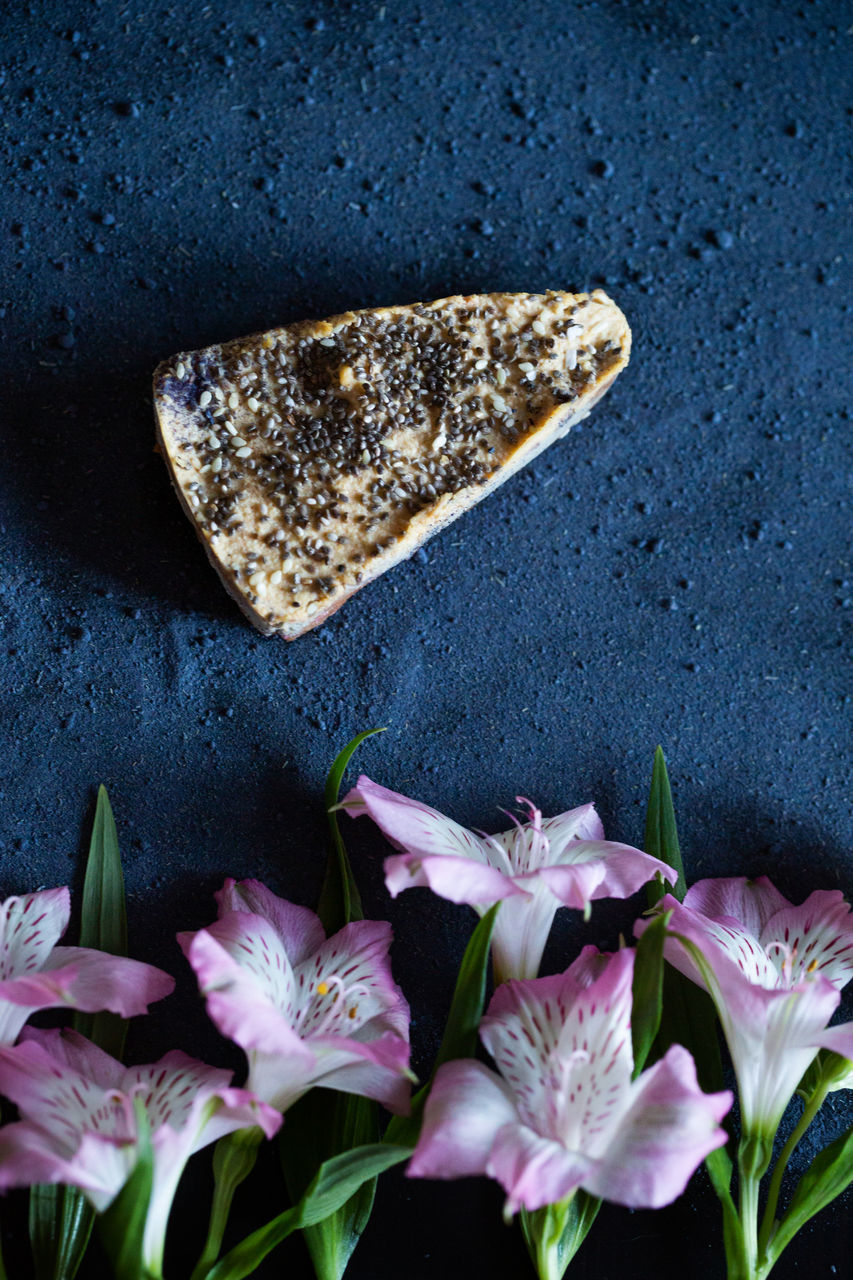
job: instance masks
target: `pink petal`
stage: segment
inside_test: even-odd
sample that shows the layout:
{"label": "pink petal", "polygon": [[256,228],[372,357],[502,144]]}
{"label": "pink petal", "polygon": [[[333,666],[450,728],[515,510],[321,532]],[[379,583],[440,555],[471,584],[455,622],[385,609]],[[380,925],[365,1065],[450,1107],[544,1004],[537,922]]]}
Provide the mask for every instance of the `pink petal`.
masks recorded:
{"label": "pink petal", "polygon": [[67,973],[69,977],[65,1002],[75,1008],[88,1012],[106,1010],[128,1017],[146,1013],[149,1005],[172,994],[176,982],[169,974],[149,964],[87,948],[56,946],[44,971],[55,981]]}
{"label": "pink petal", "polygon": [[786,905],[770,918],[762,929],[761,944],[769,950],[777,943],[782,949],[782,954],[792,969],[794,979],[817,972],[841,990],[853,976],[853,924],[850,907],[840,891],[815,891],[799,906]]}
{"label": "pink petal", "polygon": [[511,1090],[497,1075],[478,1062],[470,1060],[458,1060],[444,1064],[439,1070],[427,1099],[421,1135],[407,1170],[409,1176],[449,1179],[485,1173],[491,1151],[499,1131],[506,1125],[517,1123],[517,1113]]}
{"label": "pink petal", "polygon": [[625,898],[630,896],[659,873],[672,881],[676,873],[665,863],[631,846],[602,840],[598,841],[577,841],[567,846],[560,864],[543,868],[539,874],[554,894],[564,905],[583,910],[590,901],[605,898]]}
{"label": "pink petal", "polygon": [[0,980],[5,981],[11,978],[38,972],[44,965],[53,948],[66,929],[70,914],[70,895],[67,886],[6,899],[0,906]]}
{"label": "pink petal", "polygon": [[[826,1028],[819,1036],[820,1047],[829,1049],[843,1057],[849,1059],[853,1065],[853,1021]],[[853,1087],[853,1082],[846,1086]]]}
{"label": "pink petal", "polygon": [[103,1211],[119,1191],[135,1162],[135,1143],[120,1144],[95,1134],[87,1134],[73,1152],[63,1155],[54,1135],[34,1123],[19,1122],[6,1125],[0,1130],[0,1190],[31,1186],[37,1183],[62,1183],[77,1187],[84,1192],[97,1211]]}
{"label": "pink petal", "polygon": [[362,775],[357,784],[343,800],[340,807],[354,817],[368,814],[380,828],[391,843],[404,852],[419,855],[425,858],[435,856],[471,859],[482,864],[489,864],[483,839],[426,805],[380,786]]}
{"label": "pink petal", "polygon": [[631,992],[634,952],[627,948],[604,958],[593,948],[586,948],[566,973],[530,981],[508,982],[498,988],[481,1023],[481,1039],[515,1094],[522,1123],[559,1140],[572,1149],[585,1149],[598,1133],[608,1130],[629,1089],[633,1062],[630,1033]]}
{"label": "pink petal", "polygon": [[514,1213],[522,1206],[530,1210],[559,1202],[583,1184],[591,1162],[582,1152],[567,1149],[557,1141],[542,1136],[529,1127],[517,1123],[507,1125],[498,1133],[487,1164],[487,1173],[499,1181],[507,1193],[507,1209]]}
{"label": "pink petal", "polygon": [[121,1089],[125,1071],[120,1063],[79,1034],[69,1029],[46,1030],[27,1028],[21,1042],[13,1047],[0,1049],[0,1092],[16,1104],[24,1116],[43,1122],[47,1114],[58,1116],[62,1111],[77,1118],[83,1126],[96,1116],[103,1092]]}
{"label": "pink petal", "polygon": [[[408,1041],[410,1016],[408,1004],[392,977],[388,955],[392,937],[391,927],[387,922],[363,920],[349,924],[322,944],[317,951],[296,970],[295,978],[301,994],[301,1004],[304,1010],[299,1029],[301,1037],[311,1037],[327,1018],[328,1002],[336,994],[332,983],[337,979],[353,997],[351,1003],[358,1016],[351,1026],[351,1034],[361,1034],[366,1023],[379,1029],[386,1028]],[[323,984],[332,987],[325,997],[318,995],[318,989]],[[306,998],[313,994],[313,1001],[306,1007]]]}
{"label": "pink petal", "polygon": [[600,1157],[592,1159],[582,1184],[588,1192],[633,1208],[658,1208],[678,1198],[691,1176],[709,1153],[726,1142],[726,1132],[718,1125],[732,1105],[732,1093],[704,1094],[698,1086],[693,1058],[680,1046],[672,1046],[663,1059],[641,1075],[632,1086],[633,1097]]}
{"label": "pink petal", "polygon": [[737,920],[745,930],[757,939],[768,920],[778,911],[791,905],[775,888],[767,877],[762,876],[752,881],[745,877],[705,879],[697,882],[688,890],[684,900],[685,907],[715,919],[730,918]]}
{"label": "pink petal", "polygon": [[542,830],[548,839],[554,856],[559,857],[564,847],[578,841],[599,841],[604,839],[603,825],[593,804],[589,803],[555,816],[543,819]]}
{"label": "pink petal", "polygon": [[238,882],[228,878],[222,889],[215,895],[221,917],[233,911],[243,911],[264,917],[271,924],[281,940],[291,964],[294,968],[325,942],[325,933],[317,915],[313,912],[277,896],[259,881],[250,879]]}
{"label": "pink petal", "polygon": [[403,890],[414,887],[428,887],[440,896],[453,902],[479,906],[488,906],[507,897],[524,894],[525,890],[495,868],[467,858],[445,854],[429,856],[418,854],[401,854],[387,858],[384,865],[386,885],[393,898]]}
{"label": "pink petal", "polygon": [[293,1028],[297,1010],[296,985],[286,956],[273,926],[262,917],[234,911],[209,927],[194,934],[179,935],[179,941],[197,977],[200,988],[207,998],[207,1012],[219,1030],[246,1050],[294,1056],[309,1067],[314,1058]]}

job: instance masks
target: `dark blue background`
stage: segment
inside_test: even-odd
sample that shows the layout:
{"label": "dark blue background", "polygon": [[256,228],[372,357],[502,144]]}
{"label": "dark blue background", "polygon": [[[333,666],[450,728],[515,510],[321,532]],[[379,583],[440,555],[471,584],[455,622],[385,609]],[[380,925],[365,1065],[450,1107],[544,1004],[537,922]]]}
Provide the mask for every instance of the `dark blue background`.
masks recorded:
{"label": "dark blue background", "polygon": [[[851,4],[559,2],[152,3],[3,5],[2,44],[2,557],[2,892],[70,882],[78,888],[95,783],[108,784],[123,840],[133,952],[177,973],[180,993],[131,1031],[130,1053],[148,1061],[173,1045],[239,1068],[241,1058],[212,1034],[172,935],[212,918],[212,893],[225,874],[258,876],[297,902],[315,903],[325,855],[321,787],[331,757],[356,730],[388,725],[359,755],[364,770],[481,828],[501,828],[497,806],[528,794],[549,814],[594,798],[611,837],[639,844],[653,748],[667,750],[689,875],[767,872],[797,902],[815,887],[850,889],[849,698],[843,626],[851,597],[844,480],[849,442],[849,160]],[[591,420],[415,557],[357,596],[323,628],[290,645],[255,635],[225,595],[179,509],[153,447],[150,372],[165,355],[312,315],[468,291],[595,287],[609,289],[634,327],[634,360]],[[519,1237],[500,1225],[498,1190],[484,1184],[415,1185],[388,1175],[351,1280],[526,1275]],[[347,832],[369,911],[395,922],[395,969],[413,1003],[416,1065],[427,1068],[472,914],[416,892],[390,904],[381,881],[382,840],[363,822]],[[571,1272],[578,1277],[723,1276],[717,1205],[702,1173],[679,1205],[658,1215],[607,1208]],[[849,1196],[793,1246],[779,1277],[843,1275],[852,1243]],[[547,960],[563,967],[586,940],[615,946],[638,904],[597,906],[588,927],[565,913]],[[183,1200],[170,1276],[188,1276],[207,1186],[203,1159]],[[246,1231],[279,1205],[275,1160],[267,1157],[265,1190],[239,1199],[237,1230]],[[292,1242],[262,1274],[309,1275],[301,1243]],[[828,1105],[827,1134],[852,1120],[845,1094]],[[5,1214],[22,1249],[22,1199],[10,1198]]]}

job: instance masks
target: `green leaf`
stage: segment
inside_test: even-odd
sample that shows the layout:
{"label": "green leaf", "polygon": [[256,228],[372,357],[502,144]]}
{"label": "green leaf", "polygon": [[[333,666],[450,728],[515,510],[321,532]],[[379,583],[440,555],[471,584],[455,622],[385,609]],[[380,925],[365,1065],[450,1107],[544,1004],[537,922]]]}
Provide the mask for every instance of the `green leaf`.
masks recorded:
{"label": "green leaf", "polygon": [[[288,1111],[286,1123],[281,1131],[280,1150],[286,1182],[292,1199],[296,1202],[315,1177],[321,1162],[343,1154],[356,1147],[378,1142],[379,1128],[377,1106],[371,1100],[331,1090],[313,1090]],[[372,1179],[362,1183],[348,1202],[337,1209],[323,1222],[304,1228],[304,1236],[318,1280],[339,1280],[369,1220],[377,1182]]]}
{"label": "green leaf", "polygon": [[720,1201],[723,1212],[723,1228],[725,1253],[729,1264],[729,1275],[735,1277],[737,1265],[744,1255],[744,1244],[742,1224],[730,1190],[733,1171],[733,1163],[725,1147],[719,1147],[712,1152],[705,1158],[705,1166],[714,1189]]}
{"label": "green leaf", "polygon": [[410,1116],[406,1117],[393,1117],[386,1130],[385,1137],[386,1142],[415,1144],[420,1130],[423,1110],[431,1084],[439,1067],[447,1061],[473,1056],[477,1048],[479,1023],[482,1017],[486,991],[491,940],[500,903],[496,903],[480,920],[468,942],[460,967],[449,1014],[439,1051],[428,1082],[413,1096]]}
{"label": "green leaf", "polygon": [[632,995],[632,1020],[631,1025],[634,1062],[634,1079],[642,1071],[659,1031],[662,1016],[663,1000],[664,966],[663,955],[667,926],[671,916],[671,911],[653,918],[637,942],[634,969]]}
{"label": "green leaf", "polygon": [[362,1184],[409,1157],[412,1150],[407,1146],[397,1146],[381,1143],[365,1145],[324,1162],[302,1199],[295,1205],[250,1235],[227,1254],[208,1274],[207,1280],[245,1280],[274,1248],[297,1229],[307,1227],[326,1219],[349,1200]]}
{"label": "green leaf", "polygon": [[768,1258],[775,1261],[797,1233],[807,1222],[846,1190],[853,1182],[853,1126],[817,1155],[800,1179],[794,1191],[789,1207],[768,1247]]}
{"label": "green leaf", "polygon": [[138,1097],[134,1101],[137,1130],[137,1162],[135,1168],[119,1194],[110,1206],[99,1218],[99,1233],[102,1244],[111,1264],[114,1280],[159,1280],[161,1267],[151,1270],[146,1268],[143,1249],[145,1228],[153,1181],[153,1154],[150,1138],[150,1129],[142,1100]]}
{"label": "green leaf", "polygon": [[85,1197],[75,1188],[52,1184],[32,1186],[29,1199],[29,1231],[34,1264],[35,1280],[74,1280],[88,1246],[94,1220],[94,1212]]}
{"label": "green leaf", "polygon": [[318,914],[328,934],[334,933],[352,921],[364,918],[361,900],[338,824],[338,816],[335,810],[344,773],[354,752],[364,740],[385,730],[378,728],[357,734],[337,756],[328,774],[324,797],[331,837],[331,847],[318,907]]}
{"label": "green leaf", "polygon": [[[125,891],[116,826],[106,789],[100,785],[83,890],[80,945],[120,956],[127,956],[127,927]],[[127,1022],[115,1013],[103,1012],[93,1014],[77,1013],[73,1024],[77,1030],[114,1057],[120,1058],[123,1053]]]}
{"label": "green leaf", "polygon": [[[99,786],[83,891],[80,945],[122,956],[127,955],[127,929],[124,885],[116,826],[106,789]],[[94,1213],[84,1196],[77,1189],[56,1185],[33,1186],[30,1195],[29,1228],[36,1280],[73,1280],[85,1254],[94,1221]],[[77,1012],[74,1017],[75,1028],[113,1056],[122,1057],[127,1023],[120,1016],[107,1012],[93,1014]]]}
{"label": "green leaf", "polygon": [[521,1210],[520,1223],[530,1257],[538,1274],[552,1280],[560,1280],[590,1230],[601,1206],[601,1200],[580,1189],[566,1201],[534,1211]]}
{"label": "green leaf", "polygon": [[[313,1090],[290,1109],[279,1142],[283,1170],[291,1198],[295,1201],[303,1194],[323,1161],[347,1152],[354,1146],[376,1142],[379,1136],[378,1108],[374,1101],[335,1091]],[[337,805],[344,773],[356,749],[365,739],[383,730],[376,729],[360,733],[339,753],[328,774],[324,797],[331,838],[318,913],[328,936],[355,920],[363,919],[362,903],[338,823]],[[318,1280],[339,1280],[368,1222],[372,1210],[376,1180],[361,1183],[350,1202],[340,1207],[324,1222],[305,1228],[304,1235]]]}
{"label": "green leaf", "polygon": [[[645,831],[645,852],[667,863],[677,874],[675,883],[667,881],[668,888],[679,901],[683,901],[687,888],[679,845],[673,803],[664,754],[659,745],[655,752]],[[647,887],[649,906],[655,905],[665,893],[664,885],[658,880],[653,880]]]}

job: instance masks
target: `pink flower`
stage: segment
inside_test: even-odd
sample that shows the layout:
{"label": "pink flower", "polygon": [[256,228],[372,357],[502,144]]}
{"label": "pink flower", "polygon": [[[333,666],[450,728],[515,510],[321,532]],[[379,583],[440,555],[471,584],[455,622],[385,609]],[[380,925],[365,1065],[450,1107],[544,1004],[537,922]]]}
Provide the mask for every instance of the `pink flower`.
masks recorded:
{"label": "pink flower", "polygon": [[317,914],[279,898],[258,881],[228,881],[218,896],[219,920],[196,933],[178,936],[207,1000],[208,1014],[222,1033],[244,1048],[249,1060],[249,1088],[283,1112],[312,1086],[319,1085],[376,1098],[394,1111],[407,1111],[409,1094],[409,1006],[392,978],[388,958],[392,930],[386,922],[355,921],[327,940]]}
{"label": "pink flower", "polygon": [[385,860],[386,885],[393,896],[410,887],[425,886],[452,902],[469,904],[482,914],[494,903],[503,899],[492,942],[497,978],[535,978],[556,911],[561,904],[587,912],[590,901],[606,897],[627,898],[658,873],[675,882],[675,872],[664,863],[628,845],[605,841],[602,824],[591,803],[546,820],[528,800],[518,799],[527,809],[530,820],[496,836],[486,836],[470,831],[426,805],[389,790],[362,776],[340,805],[352,816],[369,815],[393,845],[404,852]]}
{"label": "pink flower", "polygon": [[412,1176],[447,1178],[486,1174],[500,1182],[507,1194],[507,1210],[536,1209],[563,1201],[581,1187],[592,1194],[633,1207],[659,1207],[677,1198],[704,1156],[727,1140],[719,1122],[732,1104],[729,1092],[704,1095],[698,1086],[692,1057],[679,1045],[634,1081],[630,1026],[634,951],[626,949],[609,956],[587,946],[564,974],[530,981],[512,981],[499,987],[481,1024],[481,1037],[500,1074],[473,1060],[457,1060],[440,1068],[426,1105],[422,1134],[408,1170]]}
{"label": "pink flower", "polygon": [[[794,906],[780,894],[765,876],[753,881],[743,878],[701,880],[690,888],[682,905],[669,895],[660,902],[658,910],[672,912],[669,930],[681,937],[667,940],[665,954],[670,963],[712,995],[737,1074],[745,1132],[772,1136],[802,1076],[820,1047],[834,1048],[845,1056],[853,1049],[851,1027],[826,1027],[840,1000],[840,990],[853,976],[853,922],[848,905],[839,891],[814,891],[801,906]],[[641,920],[635,928],[639,934],[646,925]]]}
{"label": "pink flower", "polygon": [[70,912],[70,891],[64,887],[6,899],[0,906],[0,1045],[13,1044],[31,1014],[44,1008],[67,1007],[89,1012],[108,1010],[127,1017],[146,1012],[148,1004],[172,993],[174,981],[168,974],[147,964],[86,948],[56,946],[68,924]]}
{"label": "pink flower", "polygon": [[0,1189],[57,1181],[80,1188],[98,1212],[106,1209],[121,1189],[136,1164],[138,1135],[133,1099],[141,1097],[150,1126],[154,1161],[153,1189],[147,1217],[143,1246],[146,1265],[152,1274],[160,1276],[167,1223],[174,1194],[188,1158],[195,1152],[234,1130],[259,1126],[270,1137],[282,1123],[279,1114],[244,1090],[230,1088],[231,1072],[214,1069],[175,1050],[152,1065],[126,1067],[73,1031],[38,1031],[28,1028],[20,1045],[0,1050],[0,1091],[17,1105],[23,1119],[0,1130]]}

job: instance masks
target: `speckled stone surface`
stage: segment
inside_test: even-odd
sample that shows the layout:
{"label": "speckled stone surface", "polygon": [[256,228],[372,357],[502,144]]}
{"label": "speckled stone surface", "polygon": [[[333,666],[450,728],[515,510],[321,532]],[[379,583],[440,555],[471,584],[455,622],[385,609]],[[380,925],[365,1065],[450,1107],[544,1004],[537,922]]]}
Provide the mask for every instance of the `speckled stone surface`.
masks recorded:
{"label": "speckled stone surface", "polygon": [[[548,814],[594,798],[611,837],[639,844],[653,747],[668,753],[688,874],[767,873],[796,901],[816,887],[851,889],[849,671],[844,643],[851,593],[845,482],[850,460],[849,81],[853,11],[849,3],[484,3],[99,4],[58,2],[6,10],[0,32],[3,429],[0,885],[4,894],[79,880],[95,783],[108,784],[123,840],[133,952],[176,973],[179,992],[131,1032],[128,1052],[143,1062],[174,1046],[240,1069],[240,1057],[212,1033],[173,935],[212,918],[212,893],[225,874],[260,876],[279,892],[313,906],[325,858],[321,784],[334,752],[359,728],[388,725],[359,755],[364,771],[482,828],[501,829],[497,807],[527,794]],[[154,448],[149,376],[164,356],[311,316],[463,292],[602,287],[623,307],[634,330],[633,363],[587,423],[318,630],[290,645],[257,636],[227,597],[178,507]],[[500,1194],[487,1183],[416,1185],[389,1174],[349,1274],[355,1280],[527,1275],[520,1237],[500,1224]],[[396,971],[413,1004],[415,1065],[427,1068],[472,916],[419,890],[390,903],[381,880],[382,840],[364,823],[351,825],[351,852],[370,912],[394,921]],[[723,1277],[716,1202],[702,1174],[676,1206],[658,1215],[606,1208],[570,1273],[578,1278]],[[778,1277],[842,1276],[853,1244],[849,1195],[791,1246]],[[556,970],[588,940],[614,947],[639,904],[598,905],[588,926],[565,912],[546,958]],[[198,1245],[207,1175],[201,1160],[182,1193],[168,1276],[185,1280]],[[235,1232],[245,1233],[280,1205],[275,1158],[267,1155],[262,1191],[238,1199]],[[22,1200],[3,1204],[13,1275],[27,1278]],[[259,1274],[309,1276],[302,1244],[292,1241]],[[848,1095],[834,1095],[822,1128],[832,1135],[853,1119]],[[94,1252],[84,1280],[105,1274]]]}

